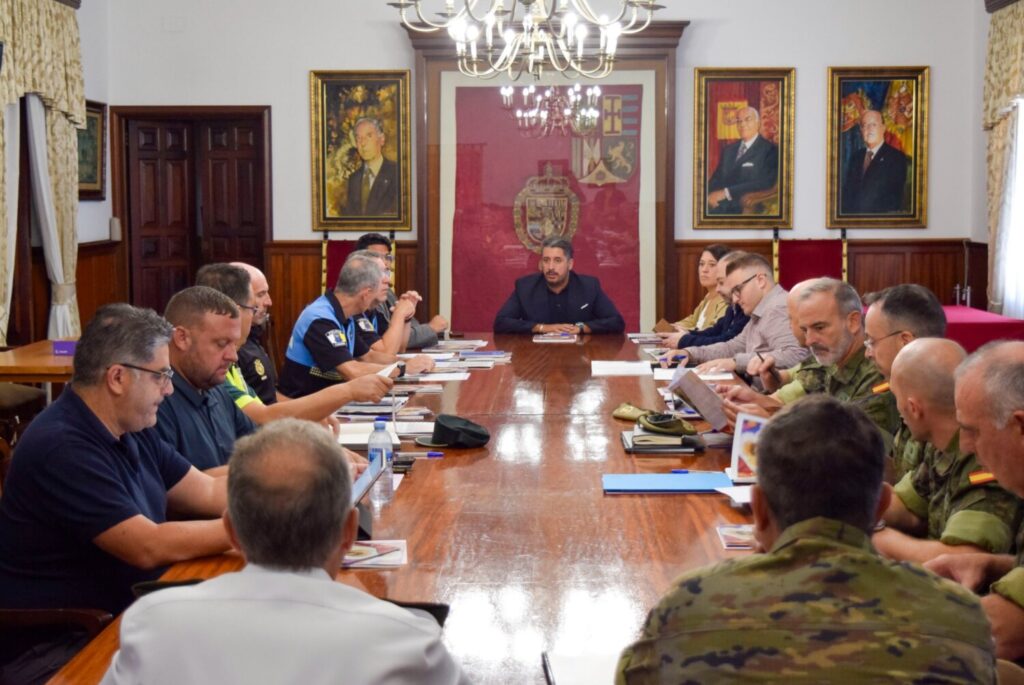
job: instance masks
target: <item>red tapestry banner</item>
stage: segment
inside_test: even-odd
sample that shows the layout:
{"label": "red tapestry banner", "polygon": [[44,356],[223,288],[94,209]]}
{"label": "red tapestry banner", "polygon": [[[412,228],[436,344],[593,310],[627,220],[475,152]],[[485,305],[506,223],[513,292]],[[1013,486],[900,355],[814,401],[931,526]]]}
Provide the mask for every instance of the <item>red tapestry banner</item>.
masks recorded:
{"label": "red tapestry banner", "polygon": [[[514,111],[505,111],[498,87],[456,87],[456,145],[455,206],[452,237],[452,329],[484,332],[492,328],[495,313],[512,291],[515,279],[538,270],[539,244],[549,235],[569,237],[575,249],[575,272],[599,277],[603,288],[623,315],[628,330],[638,330],[640,305],[639,236],[641,85],[604,85],[596,107],[599,113],[595,130],[587,136],[552,134],[532,138],[517,129]],[[516,106],[522,99],[517,88]]]}

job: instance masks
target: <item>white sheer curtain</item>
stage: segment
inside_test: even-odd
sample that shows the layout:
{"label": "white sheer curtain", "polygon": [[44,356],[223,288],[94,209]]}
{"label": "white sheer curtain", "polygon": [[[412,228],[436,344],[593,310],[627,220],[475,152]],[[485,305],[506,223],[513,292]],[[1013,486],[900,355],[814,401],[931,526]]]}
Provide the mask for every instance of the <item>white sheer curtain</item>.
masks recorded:
{"label": "white sheer curtain", "polygon": [[1002,305],[1002,315],[1017,318],[1024,318],[1024,271],[1021,267],[1021,260],[1024,255],[1024,119],[1020,112],[1024,99],[1018,98],[1013,101],[1012,111],[1008,114],[1011,136],[1006,152],[1003,191],[999,206],[997,231],[992,276],[995,294]]}
{"label": "white sheer curtain", "polygon": [[47,128],[45,107],[38,95],[28,94],[26,98],[28,115],[27,122],[28,143],[32,181],[33,207],[40,231],[48,275],[53,293],[50,312],[47,337],[51,339],[76,337],[78,333],[72,309],[75,294],[74,273],[70,278],[65,278],[62,254],[48,160]]}
{"label": "white sheer curtain", "polygon": [[3,113],[4,159],[4,191],[6,216],[3,228],[4,249],[0,253],[4,257],[2,266],[5,285],[0,290],[3,296],[0,302],[0,344],[7,345],[7,330],[9,325],[11,296],[13,287],[14,265],[16,250],[17,224],[17,203],[19,182],[20,158],[20,109],[18,103],[13,103],[6,106]]}

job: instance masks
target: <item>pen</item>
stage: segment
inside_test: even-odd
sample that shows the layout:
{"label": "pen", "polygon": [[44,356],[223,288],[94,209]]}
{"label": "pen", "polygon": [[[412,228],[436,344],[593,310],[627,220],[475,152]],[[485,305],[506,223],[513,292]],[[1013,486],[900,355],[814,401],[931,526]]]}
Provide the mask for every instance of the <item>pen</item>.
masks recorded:
{"label": "pen", "polygon": [[[782,384],[782,380],[780,375],[777,369],[773,366],[769,371],[773,379],[781,386]],[[754,352],[762,362],[766,361],[760,352]]]}
{"label": "pen", "polygon": [[440,458],[444,456],[444,453],[439,451],[418,452],[404,451],[394,452],[394,457],[407,458]]}
{"label": "pen", "polygon": [[672,469],[669,473],[676,474],[688,474],[690,470],[686,469]]}

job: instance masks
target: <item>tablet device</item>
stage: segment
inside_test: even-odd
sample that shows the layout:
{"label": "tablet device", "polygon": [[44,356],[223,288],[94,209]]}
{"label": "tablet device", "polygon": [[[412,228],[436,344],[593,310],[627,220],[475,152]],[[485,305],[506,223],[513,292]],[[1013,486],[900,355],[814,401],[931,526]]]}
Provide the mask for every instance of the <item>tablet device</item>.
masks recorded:
{"label": "tablet device", "polygon": [[382,473],[382,458],[379,458],[370,460],[370,464],[356,480],[352,483],[352,492],[350,506],[354,507],[367,493]]}

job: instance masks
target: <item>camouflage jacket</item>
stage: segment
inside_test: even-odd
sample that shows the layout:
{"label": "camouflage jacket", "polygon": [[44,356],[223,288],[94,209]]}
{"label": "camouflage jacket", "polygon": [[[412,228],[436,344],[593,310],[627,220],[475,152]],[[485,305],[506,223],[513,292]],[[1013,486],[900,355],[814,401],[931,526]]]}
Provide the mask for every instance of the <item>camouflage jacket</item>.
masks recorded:
{"label": "camouflage jacket", "polygon": [[862,344],[860,348],[842,367],[835,365],[828,366],[825,384],[825,392],[839,401],[856,403],[881,431],[887,451],[891,448],[892,437],[900,425],[900,418],[894,397],[888,389],[876,393],[875,388],[885,380],[871,359],[865,356],[865,349]]}
{"label": "camouflage jacket", "polygon": [[1016,496],[1002,488],[993,477],[981,468],[973,454],[962,454],[959,449],[959,431],[945,450],[938,450],[928,443],[929,450],[913,472],[907,473],[895,486],[894,491],[908,510],[920,519],[927,522],[928,537],[949,545],[971,544],[991,553],[1000,554],[1012,551],[1021,513],[1021,502]]}
{"label": "camouflage jacket", "polygon": [[990,592],[998,594],[1024,608],[1024,520],[1017,529],[1016,544],[1017,554],[1016,552],[1015,567],[1010,572],[991,585]]}
{"label": "camouflage jacket", "polygon": [[798,365],[786,371],[792,380],[775,392],[774,396],[784,404],[789,404],[807,395],[823,391],[827,368],[822,365],[811,355]]}
{"label": "camouflage jacket", "polygon": [[899,482],[905,475],[914,471],[916,467],[934,448],[931,444],[918,441],[913,438],[909,429],[901,418],[899,427],[894,436],[890,453],[893,482]]}
{"label": "camouflage jacket", "polygon": [[621,654],[616,677],[617,684],[768,682],[811,683],[891,682],[995,683],[995,661],[988,623],[975,596],[960,586],[910,564],[886,560],[876,554],[865,532],[832,519],[814,518],[794,525],[783,531],[770,552],[730,560],[682,575],[647,617],[640,639]]}

